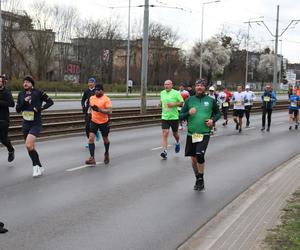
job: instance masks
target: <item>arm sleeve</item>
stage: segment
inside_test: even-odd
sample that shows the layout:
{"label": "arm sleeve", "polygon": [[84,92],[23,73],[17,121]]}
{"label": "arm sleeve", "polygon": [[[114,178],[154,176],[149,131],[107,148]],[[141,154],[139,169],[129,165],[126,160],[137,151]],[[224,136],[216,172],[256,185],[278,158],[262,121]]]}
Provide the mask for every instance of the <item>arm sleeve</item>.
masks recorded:
{"label": "arm sleeve", "polygon": [[42,107],[41,109],[44,110],[48,108],[54,104],[53,100],[44,92],[42,92],[42,99],[44,103],[45,101],[45,103]]}
{"label": "arm sleeve", "polygon": [[22,111],[23,111],[25,101],[21,93],[22,93],[21,91],[18,95],[16,108],[16,112],[19,113]]}
{"label": "arm sleeve", "polygon": [[220,119],[221,115],[221,113],[218,106],[216,101],[214,101],[213,104],[212,117],[211,119],[215,122]]}
{"label": "arm sleeve", "polygon": [[5,100],[0,100],[0,106],[5,107],[14,107],[15,105],[15,101],[14,103],[13,97],[11,93],[11,91],[7,90],[6,91]]}
{"label": "arm sleeve", "polygon": [[188,118],[189,114],[189,107],[188,105],[189,101],[189,97],[185,102],[180,112],[179,118],[180,120],[184,120]]}
{"label": "arm sleeve", "polygon": [[87,99],[87,95],[85,90],[84,92],[81,100],[81,107],[85,107],[85,103]]}

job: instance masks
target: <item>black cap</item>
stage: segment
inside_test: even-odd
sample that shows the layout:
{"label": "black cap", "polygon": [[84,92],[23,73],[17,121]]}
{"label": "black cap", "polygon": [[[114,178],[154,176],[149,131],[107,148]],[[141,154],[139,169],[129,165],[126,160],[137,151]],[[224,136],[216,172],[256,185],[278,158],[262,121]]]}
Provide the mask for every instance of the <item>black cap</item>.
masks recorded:
{"label": "black cap", "polygon": [[102,84],[96,84],[95,86],[95,90],[102,90],[103,92],[104,89]]}
{"label": "black cap", "polygon": [[35,82],[33,78],[31,76],[27,76],[23,79],[23,83],[24,81],[28,81],[31,82],[34,87]]}

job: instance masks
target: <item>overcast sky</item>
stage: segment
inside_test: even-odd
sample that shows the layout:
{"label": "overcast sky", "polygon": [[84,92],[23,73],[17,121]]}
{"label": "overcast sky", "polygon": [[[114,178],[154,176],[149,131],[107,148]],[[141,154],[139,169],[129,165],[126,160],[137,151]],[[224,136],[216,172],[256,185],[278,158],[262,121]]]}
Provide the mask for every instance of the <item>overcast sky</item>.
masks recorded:
{"label": "overcast sky", "polygon": [[[240,29],[247,31],[247,25],[243,23],[251,18],[257,18],[263,15],[263,19],[274,35],[275,34],[276,18],[276,13],[277,5],[280,5],[279,22],[279,34],[289,24],[291,20],[300,20],[300,0],[221,0],[221,2],[209,4],[205,4],[204,25],[204,41],[220,31],[222,26],[225,25],[234,32]],[[150,20],[162,23],[173,27],[178,33],[186,48],[191,47],[195,41],[200,41],[201,13],[202,3],[208,1],[194,0],[149,0],[150,4],[168,7],[178,7],[176,8],[166,8],[160,7],[150,8]],[[122,7],[128,6],[128,0],[45,0],[46,2],[59,4],[64,3],[64,5],[77,7],[82,18],[101,18],[113,15],[120,16],[124,24],[124,29],[126,29],[128,8],[116,8],[112,9],[107,7]],[[282,54],[291,62],[296,63],[300,63],[300,21],[297,25],[286,31],[280,39],[282,39]],[[265,27],[254,24],[250,30],[250,36],[254,38],[263,48],[268,45],[274,48],[274,42],[270,41],[274,39]],[[131,21],[142,19],[143,14],[143,8],[131,7]],[[24,8],[28,10],[29,6],[35,0],[21,0]],[[144,4],[144,0],[131,0],[131,5],[135,6]],[[279,43],[278,52],[281,53],[281,45]]]}

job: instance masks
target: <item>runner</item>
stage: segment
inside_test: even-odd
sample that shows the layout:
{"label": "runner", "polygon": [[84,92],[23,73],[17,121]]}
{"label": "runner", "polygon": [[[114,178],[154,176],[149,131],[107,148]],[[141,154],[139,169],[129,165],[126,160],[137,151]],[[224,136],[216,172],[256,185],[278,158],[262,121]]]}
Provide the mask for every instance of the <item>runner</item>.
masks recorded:
{"label": "runner", "polygon": [[289,130],[292,130],[292,126],[293,122],[295,123],[295,127],[296,131],[298,129],[299,113],[299,104],[300,98],[297,94],[295,89],[289,99],[290,102],[289,107]]}
{"label": "runner", "polygon": [[206,84],[207,84],[205,80],[201,79],[196,81],[195,86],[196,91],[196,95],[191,97],[187,99],[181,111],[180,115],[180,119],[187,119],[188,123],[188,132],[186,141],[185,156],[190,156],[191,158],[193,168],[196,179],[196,182],[194,186],[194,190],[198,190],[200,191],[204,189],[204,173],[205,153],[209,142],[210,136],[210,130],[214,125],[216,121],[220,118],[221,114],[218,106],[216,101],[205,94]]}
{"label": "runner", "polygon": [[[23,122],[22,126],[22,130],[24,137],[27,150],[30,157],[32,161],[33,169],[33,177],[37,177],[43,174],[44,170],[40,161],[39,156],[35,148],[36,138],[39,136],[42,125],[41,112],[46,109],[53,105],[52,99],[44,92],[35,88],[34,89],[35,82],[33,78],[27,75],[23,80],[23,88],[25,89],[20,92],[19,93],[16,108],[16,110],[18,113],[22,112]],[[45,103],[43,106],[43,101]]]}
{"label": "runner", "polygon": [[101,132],[105,150],[104,157],[104,164],[108,164],[110,160],[109,156],[109,152],[110,142],[108,138],[110,128],[109,127],[109,116],[112,110],[112,104],[110,98],[105,95],[103,86],[100,84],[95,85],[95,95],[90,97],[89,101],[91,109],[91,121],[90,126],[89,145],[90,157],[85,163],[89,165],[96,165],[95,154],[95,138],[99,129]]}
{"label": "runner", "polygon": [[[179,87],[179,91],[184,101],[189,97],[189,93],[186,89],[185,91],[185,84],[182,82],[181,82]],[[185,121],[179,120],[179,130],[183,130],[183,122]],[[180,113],[182,107],[178,107],[178,112]]]}
{"label": "runner", "polygon": [[272,111],[275,104],[277,100],[275,93],[272,90],[270,84],[266,84],[265,89],[261,97],[262,103],[262,126],[261,131],[264,131],[265,129],[266,117],[267,114],[268,124],[267,131],[270,131],[271,121]]}
{"label": "runner", "polygon": [[15,158],[14,153],[15,151],[8,137],[9,121],[9,107],[14,107],[15,104],[11,93],[6,87],[6,79],[4,76],[0,76],[0,142],[7,148],[8,152],[8,162],[12,162]]}
{"label": "runner", "polygon": [[229,110],[231,94],[230,93],[230,98],[229,96],[225,91],[223,87],[221,87],[221,93],[220,91],[218,97],[220,108],[222,111],[223,116],[224,120],[225,121],[221,124],[225,127],[228,123],[228,110]]}
{"label": "runner", "polygon": [[240,134],[242,131],[242,119],[244,114],[245,108],[244,104],[246,99],[245,95],[242,91],[242,86],[240,85],[237,86],[237,90],[233,95],[232,100],[234,104],[233,111],[233,119],[236,124],[236,130],[240,130],[239,131]]}
{"label": "runner", "polygon": [[164,83],[165,90],[161,91],[160,96],[160,104],[159,104],[162,108],[162,148],[161,157],[166,160],[167,154],[168,138],[170,126],[172,129],[173,135],[176,141],[175,149],[175,153],[179,153],[180,149],[180,144],[178,131],[179,123],[179,116],[177,108],[182,106],[183,102],[184,102],[182,97],[179,92],[173,89],[173,84],[171,80],[166,80]]}
{"label": "runner", "polygon": [[249,127],[250,123],[250,114],[253,104],[253,103],[256,98],[255,93],[250,90],[250,86],[248,85],[246,85],[244,93],[245,95],[245,109],[246,123],[246,127]]}
{"label": "runner", "polygon": [[87,138],[89,138],[89,131],[90,127],[91,115],[89,105],[89,98],[95,94],[95,86],[96,82],[95,78],[89,78],[88,81],[87,86],[88,84],[88,89],[84,91],[81,101],[82,110],[85,115],[85,130]]}

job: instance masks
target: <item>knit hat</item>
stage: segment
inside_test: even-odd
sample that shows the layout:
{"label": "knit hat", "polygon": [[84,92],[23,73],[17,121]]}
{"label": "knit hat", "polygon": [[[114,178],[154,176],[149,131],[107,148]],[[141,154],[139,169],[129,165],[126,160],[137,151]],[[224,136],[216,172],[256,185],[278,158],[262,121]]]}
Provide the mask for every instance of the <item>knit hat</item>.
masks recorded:
{"label": "knit hat", "polygon": [[90,78],[89,77],[88,82],[91,82],[95,84],[96,83],[96,79],[94,78]]}
{"label": "knit hat", "polygon": [[26,76],[23,80],[23,82],[26,81],[32,82],[31,83],[34,87],[35,82],[33,78],[31,76]]}

